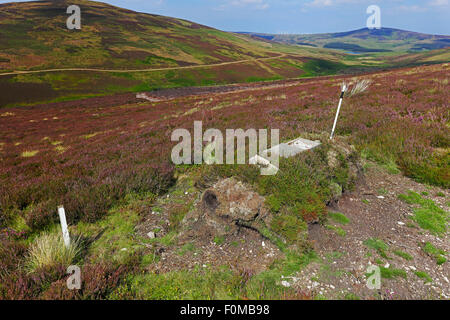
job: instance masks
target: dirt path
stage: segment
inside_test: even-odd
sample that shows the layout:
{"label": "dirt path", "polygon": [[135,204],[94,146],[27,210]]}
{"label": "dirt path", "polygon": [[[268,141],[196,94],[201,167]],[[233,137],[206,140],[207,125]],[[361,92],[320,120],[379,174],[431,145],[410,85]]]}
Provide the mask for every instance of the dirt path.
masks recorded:
{"label": "dirt path", "polygon": [[177,67],[156,68],[148,69],[107,69],[85,68],[62,68],[42,70],[24,71],[16,71],[5,73],[0,73],[0,76],[2,76],[28,74],[42,73],[53,72],[76,71],[89,71],[94,72],[117,73],[133,73],[142,72],[165,71],[176,70],[201,68],[210,67],[216,67],[243,63],[248,62],[252,62],[265,61],[269,60],[282,58],[288,55],[284,53],[278,56],[272,57],[261,58],[253,59],[248,59],[236,61],[226,62],[216,64],[200,65]]}
{"label": "dirt path", "polygon": [[[426,241],[447,253],[447,259],[450,251],[450,245],[448,233],[440,238],[412,224],[411,218],[414,205],[409,205],[398,198],[398,194],[406,194],[411,190],[434,202],[442,208],[448,211],[449,192],[435,187],[429,187],[415,182],[401,175],[392,175],[377,167],[373,167],[367,171],[365,184],[361,185],[353,192],[345,195],[334,209],[350,219],[350,223],[343,225],[330,220],[329,224],[344,230],[346,234],[338,235],[336,231],[315,225],[310,229],[310,237],[315,241],[315,249],[321,261],[313,263],[291,280],[294,287],[311,290],[315,294],[330,299],[350,299],[354,298],[373,299],[450,299],[450,269],[448,261],[438,266],[435,258],[422,249]],[[382,279],[381,290],[369,290],[366,286],[366,270],[371,265],[378,265],[393,270],[403,270],[404,274]],[[364,243],[369,239],[380,239],[389,247],[382,253],[378,252]],[[417,272],[426,273],[433,281],[427,282],[417,276]],[[409,255],[407,259],[397,255],[393,252],[401,251]]]}

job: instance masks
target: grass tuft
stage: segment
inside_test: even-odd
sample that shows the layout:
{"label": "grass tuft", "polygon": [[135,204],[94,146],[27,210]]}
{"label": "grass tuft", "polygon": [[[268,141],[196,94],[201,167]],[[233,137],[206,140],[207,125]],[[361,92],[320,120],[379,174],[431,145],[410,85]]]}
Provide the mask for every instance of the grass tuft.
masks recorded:
{"label": "grass tuft", "polygon": [[449,220],[449,216],[447,212],[442,209],[431,200],[423,198],[422,196],[415,192],[409,191],[407,195],[401,193],[398,197],[403,201],[409,204],[415,204],[421,206],[418,208],[414,208],[413,211],[414,215],[411,219],[418,223],[421,228],[428,230],[434,234],[440,236],[446,233],[447,229],[447,224]]}
{"label": "grass tuft", "polygon": [[437,264],[439,265],[444,264],[447,260],[445,256],[446,256],[446,252],[443,250],[439,249],[434,246],[429,242],[427,242],[422,248],[424,252],[425,252],[431,256],[435,259]]}
{"label": "grass tuft", "polygon": [[417,271],[415,272],[414,272],[416,276],[424,280],[424,282],[429,283],[433,282],[432,281],[432,279],[426,272],[422,271]]}
{"label": "grass tuft", "polygon": [[400,250],[394,250],[393,252],[394,254],[403,258],[406,260],[413,260],[413,257],[407,253]]}
{"label": "grass tuft", "polygon": [[46,268],[50,268],[59,265],[68,266],[76,260],[80,255],[82,251],[82,247],[79,238],[75,238],[71,239],[71,245],[68,247],[65,246],[61,235],[54,233],[44,233],[37,238],[31,245],[27,259],[27,268],[30,273]]}
{"label": "grass tuft", "polygon": [[338,223],[345,225],[349,223],[350,223],[350,219],[345,216],[344,214],[337,212],[332,212],[328,213],[328,215],[332,220]]}
{"label": "grass tuft", "polygon": [[21,157],[26,158],[28,158],[36,156],[39,152],[38,150],[33,150],[35,151],[26,151],[22,152]]}
{"label": "grass tuft", "polygon": [[374,238],[370,238],[363,242],[364,245],[377,251],[380,255],[381,256],[386,259],[389,259],[385,251],[389,249],[388,245],[383,241],[379,239]]}

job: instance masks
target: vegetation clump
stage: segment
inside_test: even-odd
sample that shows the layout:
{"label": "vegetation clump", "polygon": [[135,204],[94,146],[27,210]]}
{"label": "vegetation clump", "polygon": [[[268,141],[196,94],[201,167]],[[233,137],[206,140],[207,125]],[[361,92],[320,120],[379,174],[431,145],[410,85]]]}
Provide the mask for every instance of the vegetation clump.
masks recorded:
{"label": "vegetation clump", "polygon": [[443,235],[447,230],[448,221],[450,221],[449,213],[442,209],[431,200],[423,198],[422,196],[415,192],[409,191],[407,195],[401,194],[400,193],[399,198],[409,204],[414,204],[420,206],[413,209],[414,216],[411,218],[422,228],[428,230],[437,235]]}
{"label": "vegetation clump", "polygon": [[38,270],[46,269],[60,265],[67,267],[79,258],[83,249],[81,241],[79,238],[73,237],[69,246],[65,246],[62,236],[59,234],[46,232],[36,238],[30,246],[27,262],[27,267],[30,273],[34,272]]}

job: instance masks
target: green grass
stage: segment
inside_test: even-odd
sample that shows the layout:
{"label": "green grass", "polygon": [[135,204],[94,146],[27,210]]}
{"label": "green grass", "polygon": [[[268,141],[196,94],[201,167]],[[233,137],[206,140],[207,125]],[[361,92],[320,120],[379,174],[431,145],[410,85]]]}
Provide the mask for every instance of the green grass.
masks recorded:
{"label": "green grass", "polygon": [[389,246],[383,241],[379,239],[374,238],[370,238],[363,242],[363,244],[370,248],[374,249],[376,251],[380,254],[380,256],[386,259],[390,259],[389,258],[386,253],[387,250],[389,250]]}
{"label": "green grass", "polygon": [[361,300],[361,298],[355,294],[351,293],[347,293],[346,295],[345,293],[344,299],[347,300]]}
{"label": "green grass", "polygon": [[[143,273],[129,276],[125,284],[120,287],[111,295],[110,299],[125,298],[129,299],[158,300],[206,300],[215,299],[224,300],[247,299],[280,299],[296,294],[294,290],[282,287],[280,283],[282,275],[287,276],[299,271],[310,262],[317,258],[313,252],[301,255],[293,252],[288,252],[285,259],[278,260],[267,271],[254,275],[235,272],[228,267],[224,266],[217,268],[205,268],[197,267],[193,270],[174,271],[162,274],[148,273]],[[149,263],[153,262],[152,257],[148,257]]]}
{"label": "green grass", "polygon": [[338,234],[339,236],[344,237],[346,236],[346,231],[339,227],[333,226],[331,225],[327,225],[326,227],[331,230],[332,230]]}
{"label": "green grass", "polygon": [[344,254],[344,253],[336,251],[334,252],[326,253],[325,256],[328,262],[331,263],[335,261],[336,260],[340,259]]}
{"label": "green grass", "polygon": [[389,172],[389,173],[393,175],[400,174],[401,172],[401,171],[398,167],[396,163],[392,160],[391,160],[381,165]]}
{"label": "green grass", "polygon": [[406,260],[413,260],[413,257],[409,254],[400,250],[393,250],[392,252],[396,255],[405,259]]}
{"label": "green grass", "polygon": [[449,214],[438,206],[432,200],[426,199],[417,193],[413,191],[409,191],[407,195],[401,193],[398,197],[403,201],[409,204],[418,205],[418,208],[413,208],[413,215],[412,220],[416,222],[422,229],[425,229],[436,235],[441,236],[447,232],[447,226],[449,219]]}
{"label": "green grass", "polygon": [[284,238],[290,243],[294,243],[298,238],[299,234],[303,231],[307,230],[307,226],[305,222],[301,220],[301,218],[292,215],[282,214],[283,215],[278,215],[274,217],[270,226],[275,233],[280,235]]}
{"label": "green grass", "polygon": [[141,300],[183,300],[238,299],[240,296],[239,279],[227,268],[222,268],[218,271],[204,270],[198,268],[192,271],[177,271],[160,274],[148,273],[129,277],[128,282],[128,292],[131,296]]}
{"label": "green grass", "polygon": [[177,253],[181,256],[182,256],[189,252],[195,252],[196,250],[196,248],[194,244],[192,243],[186,243],[179,249]]}
{"label": "green grass", "polygon": [[215,244],[220,246],[220,245],[224,244],[225,240],[225,237],[223,236],[217,236],[214,238],[214,242]]}
{"label": "green grass", "polygon": [[337,223],[339,223],[343,225],[350,223],[350,219],[345,216],[344,214],[337,212],[329,212],[328,215],[331,219]]}
{"label": "green grass", "polygon": [[191,202],[184,205],[178,206],[172,209],[169,213],[170,230],[173,231],[177,231],[179,227],[181,222],[192,207],[192,202]]}
{"label": "green grass", "polygon": [[416,276],[424,280],[424,282],[429,283],[431,283],[433,280],[432,279],[426,272],[422,271],[416,271],[414,272]]}
{"label": "green grass", "polygon": [[304,76],[302,77],[320,76],[334,74],[348,67],[344,64],[340,63],[321,59],[312,59],[302,65],[305,72]]}
{"label": "green grass", "polygon": [[[150,239],[141,239],[137,241],[135,231],[135,227],[141,219],[136,208],[140,206],[150,206],[156,198],[152,193],[142,195],[132,194],[127,195],[122,203],[111,209],[105,218],[95,223],[90,223],[80,222],[76,227],[77,232],[88,238],[97,239],[88,247],[88,255],[94,263],[105,261],[121,264],[128,260],[128,258],[145,247],[140,242],[150,241]],[[162,242],[162,239],[157,240]]]}
{"label": "green grass", "polygon": [[407,279],[407,275],[406,271],[400,269],[390,268],[380,267],[381,274],[382,278],[389,279],[393,279],[397,277],[401,277],[405,279]]}
{"label": "green grass", "polygon": [[423,251],[433,257],[438,265],[444,264],[447,260],[446,255],[448,254],[443,250],[439,249],[434,246],[429,242],[426,242],[424,246],[422,248]]}
{"label": "green grass", "polygon": [[159,262],[160,260],[160,259],[159,255],[153,254],[147,254],[143,256],[142,257],[141,262],[141,266],[145,268],[146,267],[155,263]]}

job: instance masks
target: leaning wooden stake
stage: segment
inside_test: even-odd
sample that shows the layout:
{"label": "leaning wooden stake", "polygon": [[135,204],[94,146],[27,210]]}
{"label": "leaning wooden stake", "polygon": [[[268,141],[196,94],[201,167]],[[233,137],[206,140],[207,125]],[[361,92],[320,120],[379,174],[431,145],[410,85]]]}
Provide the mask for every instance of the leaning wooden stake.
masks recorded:
{"label": "leaning wooden stake", "polygon": [[341,94],[339,103],[336,115],[334,122],[333,128],[331,133],[330,140],[332,140],[333,139],[336,127],[339,115],[343,100],[345,93],[346,92],[348,88],[346,84],[344,83],[343,83],[341,91]]}

